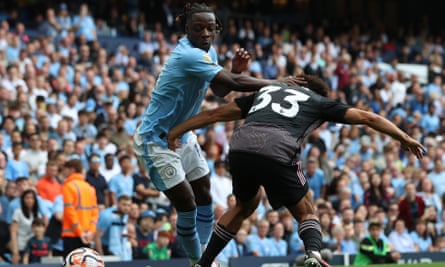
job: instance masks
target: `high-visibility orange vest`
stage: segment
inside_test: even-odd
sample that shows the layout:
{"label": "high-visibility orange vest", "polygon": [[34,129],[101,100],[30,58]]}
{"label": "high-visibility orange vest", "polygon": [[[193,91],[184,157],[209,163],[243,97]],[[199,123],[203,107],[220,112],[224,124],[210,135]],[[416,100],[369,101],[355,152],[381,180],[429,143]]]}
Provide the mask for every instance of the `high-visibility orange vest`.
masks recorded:
{"label": "high-visibility orange vest", "polygon": [[83,232],[88,231],[95,233],[98,219],[98,211],[96,193],[95,188],[85,181],[84,176],[78,173],[74,173],[68,177],[63,184],[62,191],[64,206],[64,212],[62,222],[62,237],[80,237]]}

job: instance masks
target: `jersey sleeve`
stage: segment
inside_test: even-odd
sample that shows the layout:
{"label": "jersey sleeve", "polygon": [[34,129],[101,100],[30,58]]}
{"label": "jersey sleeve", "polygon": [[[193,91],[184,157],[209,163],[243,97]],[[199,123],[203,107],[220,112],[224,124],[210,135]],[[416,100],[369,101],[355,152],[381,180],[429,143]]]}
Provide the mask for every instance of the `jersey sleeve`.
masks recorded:
{"label": "jersey sleeve", "polygon": [[235,102],[240,109],[241,109],[242,117],[243,118],[245,118],[247,115],[250,109],[253,104],[255,98],[255,94],[252,94],[250,95],[238,98],[235,99]]}
{"label": "jersey sleeve", "polygon": [[187,73],[194,76],[204,80],[208,82],[211,82],[218,72],[222,70],[222,67],[212,60],[210,54],[200,49],[193,48],[188,50],[184,55],[182,61],[182,66]]}
{"label": "jersey sleeve", "polygon": [[323,97],[321,101],[320,108],[321,114],[323,119],[327,121],[329,121],[341,123],[345,123],[344,117],[347,110],[351,107],[343,103],[327,98]]}
{"label": "jersey sleeve", "polygon": [[99,229],[103,232],[106,232],[110,226],[111,220],[112,220],[109,215],[108,210],[105,210],[99,213],[99,218],[97,224],[97,229]]}

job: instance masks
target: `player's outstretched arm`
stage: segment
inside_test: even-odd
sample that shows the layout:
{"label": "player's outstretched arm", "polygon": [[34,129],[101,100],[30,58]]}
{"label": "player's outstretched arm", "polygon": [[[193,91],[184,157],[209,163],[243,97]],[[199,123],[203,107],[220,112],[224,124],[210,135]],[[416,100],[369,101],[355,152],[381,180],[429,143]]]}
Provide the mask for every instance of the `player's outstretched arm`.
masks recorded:
{"label": "player's outstretched arm", "polygon": [[180,136],[186,132],[191,130],[200,128],[207,125],[220,121],[229,121],[241,119],[242,115],[241,110],[235,102],[231,102],[218,108],[204,111],[177,125],[170,130],[167,136],[168,143],[170,150],[175,150],[178,146],[177,140]]}
{"label": "player's outstretched arm", "polygon": [[256,78],[246,75],[233,73],[227,70],[223,69],[214,77],[210,85],[214,94],[218,96],[223,97],[233,90],[233,91],[248,92],[257,91],[263,87],[267,86],[281,82],[291,86],[297,86],[295,85],[305,86],[307,83],[303,76],[290,76],[276,80],[260,79]]}
{"label": "player's outstretched arm", "polygon": [[355,108],[351,108],[346,111],[344,118],[347,123],[352,124],[364,124],[378,131],[386,134],[399,141],[400,141],[402,148],[407,151],[410,151],[415,154],[417,158],[422,158],[425,152],[425,148],[416,140],[409,136],[390,121],[383,117],[377,114]]}

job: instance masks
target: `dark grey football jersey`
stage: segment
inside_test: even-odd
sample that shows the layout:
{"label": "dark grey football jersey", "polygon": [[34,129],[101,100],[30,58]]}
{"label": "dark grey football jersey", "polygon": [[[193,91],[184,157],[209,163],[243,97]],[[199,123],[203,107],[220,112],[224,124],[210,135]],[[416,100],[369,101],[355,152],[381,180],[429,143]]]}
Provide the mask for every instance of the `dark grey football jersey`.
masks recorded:
{"label": "dark grey football jersey", "polygon": [[287,164],[293,164],[299,160],[299,153],[301,144],[308,135],[325,121],[344,122],[344,115],[349,106],[322,96],[304,87],[295,86],[271,85],[263,88],[258,92],[252,95],[242,98],[236,100],[237,105],[241,108],[242,112],[245,117],[245,123],[233,133],[231,140],[230,147],[231,151],[238,151],[252,153],[262,155]]}

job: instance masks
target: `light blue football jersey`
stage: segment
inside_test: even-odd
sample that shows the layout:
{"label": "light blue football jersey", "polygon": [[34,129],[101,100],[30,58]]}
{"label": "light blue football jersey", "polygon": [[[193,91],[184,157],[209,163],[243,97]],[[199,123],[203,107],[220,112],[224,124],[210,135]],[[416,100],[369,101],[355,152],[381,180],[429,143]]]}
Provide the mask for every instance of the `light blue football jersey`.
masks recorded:
{"label": "light blue football jersey", "polygon": [[150,135],[150,140],[166,147],[167,143],[165,136],[171,128],[198,113],[211,81],[222,68],[217,61],[217,54],[213,46],[207,52],[192,45],[186,36],[181,38],[178,45],[172,52],[162,70],[159,76],[149,105],[143,117],[142,122],[138,129],[139,135]]}

